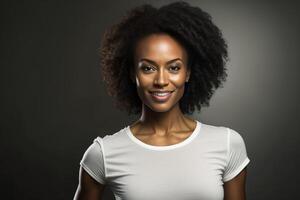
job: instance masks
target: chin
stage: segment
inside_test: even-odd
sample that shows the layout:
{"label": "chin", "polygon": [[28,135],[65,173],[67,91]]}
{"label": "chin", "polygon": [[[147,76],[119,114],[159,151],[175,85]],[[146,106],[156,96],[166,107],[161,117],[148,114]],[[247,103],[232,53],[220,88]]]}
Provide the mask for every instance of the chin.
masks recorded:
{"label": "chin", "polygon": [[151,110],[155,112],[160,112],[161,113],[166,112],[170,110],[170,108],[164,108],[166,109],[162,108],[156,108]]}
{"label": "chin", "polygon": [[165,103],[161,103],[151,102],[151,103],[147,105],[152,111],[157,112],[166,112],[173,108],[174,105],[176,105],[169,102]]}

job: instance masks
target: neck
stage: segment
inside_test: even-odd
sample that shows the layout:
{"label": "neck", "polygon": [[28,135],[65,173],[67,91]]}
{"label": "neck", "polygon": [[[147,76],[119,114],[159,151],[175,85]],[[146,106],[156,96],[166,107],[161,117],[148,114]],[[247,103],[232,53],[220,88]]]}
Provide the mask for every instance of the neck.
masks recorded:
{"label": "neck", "polygon": [[183,115],[182,111],[180,109],[179,104],[177,104],[168,111],[166,112],[156,112],[152,110],[147,106],[143,104],[141,117],[140,118],[138,123],[146,127],[149,127],[157,133],[159,132],[163,134],[165,134],[173,130],[177,130],[181,127],[187,127],[188,123],[191,119]]}

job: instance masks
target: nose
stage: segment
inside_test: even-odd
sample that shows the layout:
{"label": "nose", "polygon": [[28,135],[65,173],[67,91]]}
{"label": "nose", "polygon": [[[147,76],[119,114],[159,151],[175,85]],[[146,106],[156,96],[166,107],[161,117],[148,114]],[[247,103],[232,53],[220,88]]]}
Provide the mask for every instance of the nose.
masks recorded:
{"label": "nose", "polygon": [[169,82],[168,79],[167,75],[164,71],[164,69],[163,69],[159,70],[159,71],[155,77],[154,82],[155,85],[162,87],[168,85]]}

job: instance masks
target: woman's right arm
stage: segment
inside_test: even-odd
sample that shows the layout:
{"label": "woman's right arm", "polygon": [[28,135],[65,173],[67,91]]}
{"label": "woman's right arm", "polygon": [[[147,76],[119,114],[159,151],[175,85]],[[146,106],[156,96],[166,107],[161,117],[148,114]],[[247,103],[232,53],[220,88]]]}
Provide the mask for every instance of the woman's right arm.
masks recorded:
{"label": "woman's right arm", "polygon": [[79,177],[79,183],[73,200],[101,200],[102,198],[103,191],[105,187],[105,185],[103,184],[101,184],[95,180],[81,167],[80,166]]}

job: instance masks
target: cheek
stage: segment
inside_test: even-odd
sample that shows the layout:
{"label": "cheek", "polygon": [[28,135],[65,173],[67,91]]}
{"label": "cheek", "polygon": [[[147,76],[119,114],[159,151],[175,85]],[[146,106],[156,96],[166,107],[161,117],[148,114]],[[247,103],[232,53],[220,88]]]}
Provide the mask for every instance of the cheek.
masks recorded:
{"label": "cheek", "polygon": [[170,81],[176,88],[180,88],[184,87],[185,83],[185,77],[180,75],[176,76],[174,76],[170,77]]}
{"label": "cheek", "polygon": [[145,76],[144,74],[144,76],[140,74],[137,74],[136,84],[137,90],[138,95],[142,101],[146,101],[148,93],[147,95],[147,93],[150,87],[151,89],[152,87],[152,80],[154,80],[150,77],[152,76]]}
{"label": "cheek", "polygon": [[175,92],[174,96],[176,102],[178,100],[181,99],[184,94],[185,90],[185,76],[179,75],[181,76],[173,76],[171,80],[170,80],[174,86],[176,90],[176,94]]}
{"label": "cheek", "polygon": [[150,84],[151,86],[152,82],[152,78],[149,76],[138,75],[136,81],[136,82],[138,89],[142,89],[141,90],[148,88]]}

